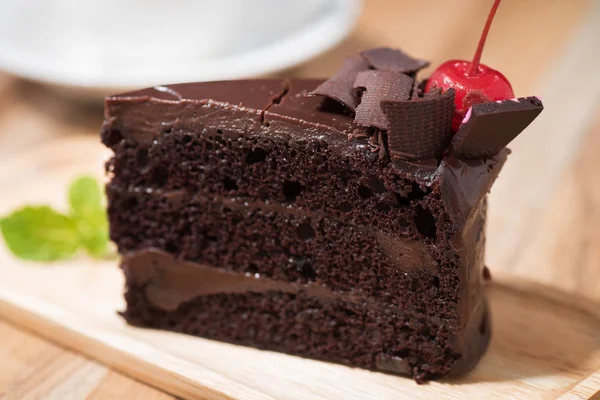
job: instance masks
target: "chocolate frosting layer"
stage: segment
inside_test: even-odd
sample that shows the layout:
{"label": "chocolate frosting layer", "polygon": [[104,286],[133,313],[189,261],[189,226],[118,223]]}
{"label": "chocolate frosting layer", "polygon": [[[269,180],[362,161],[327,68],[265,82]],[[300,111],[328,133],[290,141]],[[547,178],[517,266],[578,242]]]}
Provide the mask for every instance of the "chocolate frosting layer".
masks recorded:
{"label": "chocolate frosting layer", "polygon": [[[454,137],[449,123],[453,113],[453,91],[427,93],[422,97],[414,97],[416,80],[396,70],[373,70],[354,60],[351,79],[347,70],[344,82],[352,82],[350,91],[356,94],[357,101],[350,111],[326,101],[321,97],[308,97],[308,93],[325,84],[319,79],[269,79],[181,84],[149,88],[106,98],[106,116],[101,135],[105,145],[113,146],[123,140],[141,143],[150,143],[164,133],[172,130],[199,131],[227,126],[229,133],[243,135],[249,131],[268,136],[303,136],[328,134],[331,141],[345,137],[358,138],[371,135],[363,133],[355,134],[357,128],[375,128],[382,131],[372,138],[383,159],[390,156],[407,160],[420,160],[440,157],[451,141],[451,151],[454,157],[472,159],[490,157],[496,154],[533,121],[543,108],[540,100],[534,97],[475,105]],[[363,91],[362,100],[357,97],[361,87]],[[337,83],[328,86],[340,87]]]}
{"label": "chocolate frosting layer", "polygon": [[[150,303],[159,309],[166,311],[174,311],[182,304],[200,296],[223,293],[237,293],[277,291],[287,293],[295,293],[301,291],[306,291],[312,296],[324,298],[329,298],[337,296],[331,290],[318,284],[301,284],[290,282],[278,281],[263,277],[258,274],[242,274],[206,266],[201,264],[179,260],[164,251],[151,248],[128,254],[123,255],[122,266],[128,280],[140,286],[145,287],[146,295]],[[348,298],[353,298],[349,293]]]}
{"label": "chocolate frosting layer", "polygon": [[205,128],[217,128],[227,124],[232,132],[242,133],[252,129],[260,132],[264,127],[261,121],[265,110],[284,94],[287,89],[287,81],[279,79],[266,79],[229,82],[212,82],[181,84],[155,87],[105,98],[105,120],[101,134],[104,143],[110,146],[122,139],[139,143],[150,143],[162,134],[173,129],[180,129],[192,131],[201,131]]}
{"label": "chocolate frosting layer", "polygon": [[[148,248],[132,252],[123,255],[121,266],[129,283],[144,288],[147,299],[156,308],[165,311],[174,311],[181,305],[198,297],[216,294],[249,293],[262,293],[271,291],[295,294],[301,291],[307,294],[321,299],[340,300],[357,303],[377,303],[377,300],[366,296],[358,292],[334,292],[329,288],[315,282],[305,284],[272,279],[258,274],[241,273],[204,265],[199,263],[181,260],[166,252],[155,248]],[[416,261],[423,256],[418,249],[409,250]],[[426,316],[436,323],[442,322],[438,317]],[[418,313],[403,309],[405,313],[425,317]],[[382,308],[387,305],[378,303]]]}

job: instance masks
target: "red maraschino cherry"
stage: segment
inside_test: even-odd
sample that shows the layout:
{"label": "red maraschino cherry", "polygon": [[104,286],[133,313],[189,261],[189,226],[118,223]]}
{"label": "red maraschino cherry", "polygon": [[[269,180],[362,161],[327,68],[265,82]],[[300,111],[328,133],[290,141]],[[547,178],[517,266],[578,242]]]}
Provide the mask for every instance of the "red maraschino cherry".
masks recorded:
{"label": "red maraschino cherry", "polygon": [[490,27],[501,0],[495,0],[480,39],[473,61],[453,60],[445,62],[434,71],[427,84],[425,90],[427,92],[436,87],[445,90],[451,88],[455,89],[456,114],[453,120],[453,129],[457,131],[466,113],[473,104],[514,98],[512,87],[506,77],[500,72],[480,63],[481,58]]}

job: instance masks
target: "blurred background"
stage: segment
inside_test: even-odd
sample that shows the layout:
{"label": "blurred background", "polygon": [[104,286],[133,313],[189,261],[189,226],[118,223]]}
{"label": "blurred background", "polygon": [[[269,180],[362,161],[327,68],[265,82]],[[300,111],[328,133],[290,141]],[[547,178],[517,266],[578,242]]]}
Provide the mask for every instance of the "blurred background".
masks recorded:
{"label": "blurred background", "polygon": [[[105,95],[135,88],[188,81],[226,79],[266,76],[325,77],[336,71],[344,57],[367,48],[385,46],[400,48],[413,56],[430,60],[432,66],[420,74],[424,77],[446,59],[471,59],[493,0],[29,0],[0,0],[0,198],[10,198],[13,187],[26,185],[40,168],[74,156],[81,146],[101,146],[97,137],[103,116],[102,100]],[[487,262],[494,275],[507,274],[540,282],[599,301],[598,268],[600,261],[600,186],[597,182],[600,141],[600,0],[503,0],[492,27],[482,61],[506,75],[518,96],[537,95],[543,98],[546,111],[510,145],[513,152],[491,194],[488,222]],[[79,374],[91,375],[77,363],[94,366],[79,356],[71,355],[0,320],[0,334],[9,349],[15,343],[32,353],[50,352],[46,359],[71,357]],[[143,396],[152,389],[111,372],[95,398],[108,398],[106,393],[125,393],[122,398],[167,398]],[[33,382],[50,375],[44,368],[15,363]],[[101,171],[101,160],[89,160],[89,171]]]}

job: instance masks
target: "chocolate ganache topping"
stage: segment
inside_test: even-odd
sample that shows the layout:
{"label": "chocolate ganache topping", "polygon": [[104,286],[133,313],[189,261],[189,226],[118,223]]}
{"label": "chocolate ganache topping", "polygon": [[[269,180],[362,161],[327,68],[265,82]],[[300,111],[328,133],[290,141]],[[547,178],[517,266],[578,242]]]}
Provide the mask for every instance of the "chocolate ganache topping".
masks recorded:
{"label": "chocolate ganache topping", "polygon": [[428,62],[410,57],[402,51],[388,48],[369,49],[347,59],[337,73],[317,86],[308,96],[324,96],[323,108],[327,108],[327,101],[332,100],[339,103],[353,116],[356,129],[348,138],[369,136],[373,144],[387,157],[412,161],[432,159],[440,159],[445,155],[468,159],[486,159],[499,153],[535,119],[543,109],[542,103],[537,96],[476,104],[470,108],[456,134],[451,127],[455,112],[454,89],[443,90],[436,88],[426,93],[422,89],[426,82],[415,79],[418,72],[428,66]]}

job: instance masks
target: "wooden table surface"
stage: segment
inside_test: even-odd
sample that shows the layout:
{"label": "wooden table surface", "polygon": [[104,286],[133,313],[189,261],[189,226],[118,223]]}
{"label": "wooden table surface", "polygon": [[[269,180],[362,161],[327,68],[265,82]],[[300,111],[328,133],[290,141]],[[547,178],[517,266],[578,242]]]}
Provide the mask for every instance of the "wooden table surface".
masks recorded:
{"label": "wooden table surface", "polygon": [[[536,216],[540,234],[532,236],[523,250],[514,254],[492,254],[493,264],[517,274],[600,300],[600,287],[594,278],[600,271],[600,188],[589,183],[597,170],[597,150],[600,146],[600,118],[591,124],[580,124],[576,127],[584,132],[569,133],[582,138],[581,143],[566,155],[556,178],[563,187]],[[383,45],[402,47],[410,53],[431,60],[434,66],[449,58],[470,58],[491,1],[473,0],[422,0],[418,2],[405,0],[366,0],[363,14],[353,34],[340,45],[325,55],[285,73],[297,76],[323,76],[334,72],[343,57],[364,48]],[[598,25],[589,22],[591,14],[600,14],[592,4],[594,0],[506,0],[500,9],[484,55],[484,62],[504,72],[510,79],[517,95],[529,94],[541,87],[558,86],[560,68],[567,68],[564,58],[573,52],[583,59],[570,61],[592,62],[584,59],[589,52],[577,50],[586,36],[581,27]],[[57,346],[0,319],[0,399],[169,399],[173,397],[113,371],[91,360]],[[101,106],[77,101],[35,84],[0,75],[0,159],[5,159],[30,147],[57,137],[83,133],[96,134],[102,118]],[[544,266],[544,272],[528,270],[522,267],[533,260]],[[585,83],[600,88],[598,77],[590,76]],[[536,249],[550,245],[555,251],[542,253]],[[490,230],[501,230],[503,221],[493,223]],[[565,108],[569,100],[570,93],[565,93]],[[598,380],[600,376],[593,376],[587,379]]]}

